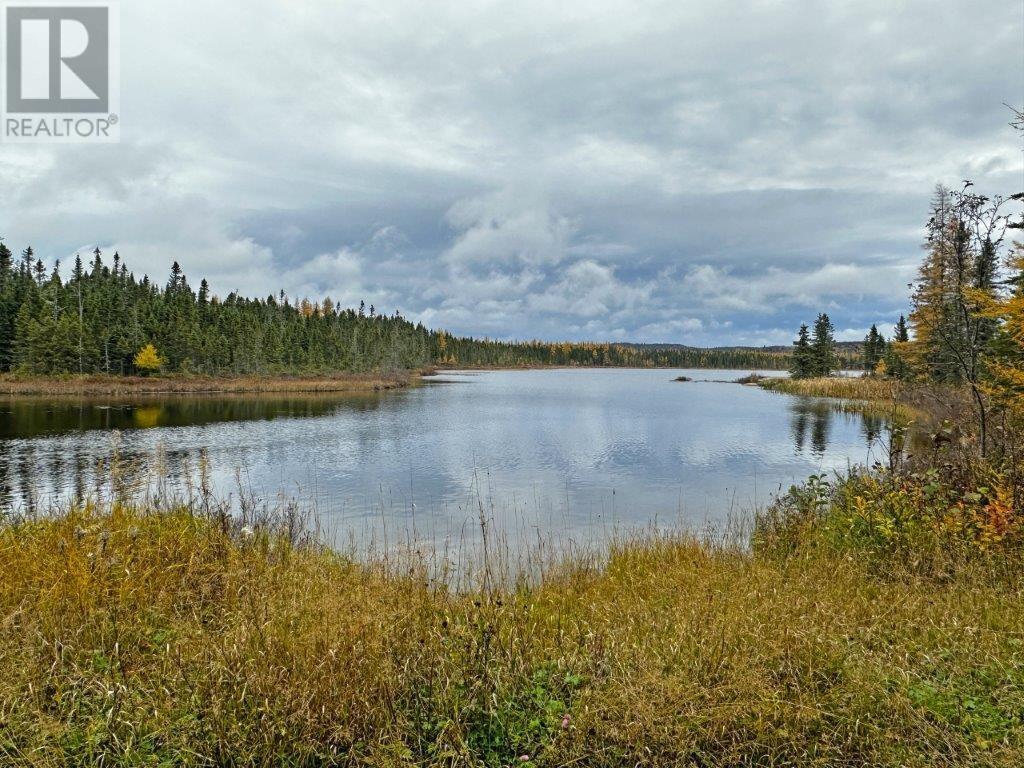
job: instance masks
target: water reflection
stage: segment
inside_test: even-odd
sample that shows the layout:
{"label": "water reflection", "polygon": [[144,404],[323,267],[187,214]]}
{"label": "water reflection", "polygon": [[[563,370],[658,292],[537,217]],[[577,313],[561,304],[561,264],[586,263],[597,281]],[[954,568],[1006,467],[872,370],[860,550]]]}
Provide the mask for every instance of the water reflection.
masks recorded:
{"label": "water reflection", "polygon": [[[183,495],[193,492],[204,472],[217,495],[237,494],[241,485],[267,500],[284,493],[316,507],[324,523],[345,531],[354,527],[429,529],[429,535],[447,536],[474,524],[482,503],[496,519],[514,519],[527,533],[556,524],[574,536],[593,526],[631,526],[662,522],[700,522],[765,503],[772,494],[811,475],[867,461],[886,424],[880,417],[846,412],[836,402],[795,398],[724,382],[749,372],[637,370],[557,370],[445,375],[454,384],[362,395],[317,395],[284,397],[206,396],[70,400],[9,399],[0,403],[0,501],[7,506],[32,507],[53,498],[82,497],[105,490],[115,443],[123,482],[139,487],[161,486]],[[681,374],[695,379],[687,384],[671,381]]]}
{"label": "water reflection", "polygon": [[802,454],[805,450],[818,457],[824,456],[829,446],[831,430],[837,421],[858,424],[865,443],[868,447],[875,445],[885,433],[887,419],[875,412],[856,409],[841,401],[817,398],[794,398],[789,407],[791,418],[790,430],[795,451]]}
{"label": "water reflection", "polygon": [[125,398],[67,398],[56,400],[36,398],[7,398],[0,401],[0,440],[33,438],[76,431],[145,429],[162,427],[197,426],[222,422],[251,421],[281,418],[309,418],[327,415],[339,407],[365,410],[379,407],[383,394],[375,392],[343,395],[319,394],[292,395],[288,397],[245,394],[223,395],[161,395]]}

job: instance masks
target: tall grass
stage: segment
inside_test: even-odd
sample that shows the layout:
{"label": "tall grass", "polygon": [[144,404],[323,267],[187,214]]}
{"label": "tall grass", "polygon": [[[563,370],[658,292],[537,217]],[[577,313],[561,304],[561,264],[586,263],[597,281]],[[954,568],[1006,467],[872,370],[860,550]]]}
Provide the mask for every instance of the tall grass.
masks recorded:
{"label": "tall grass", "polygon": [[[926,394],[933,396],[938,390],[932,387],[928,393],[914,389],[899,381],[873,377],[834,376],[805,379],[779,378],[762,378],[756,382],[760,387],[769,391],[804,397],[825,397],[845,401],[841,406],[843,410],[860,412],[887,418],[893,423],[905,427],[913,423],[920,425],[937,421],[943,409],[938,408],[932,396],[925,402]],[[960,408],[951,410],[959,415]]]}
{"label": "tall grass", "polygon": [[742,541],[654,533],[617,539],[605,552],[558,557],[534,580],[496,579],[486,568],[457,590],[415,555],[357,561],[321,547],[293,507],[278,515],[227,516],[216,504],[75,504],[44,518],[6,518],[0,533],[0,764],[24,765],[555,766],[800,765],[1019,765],[1024,757],[1024,594],[1012,568],[993,579],[983,558],[938,576],[862,558],[857,544],[821,545],[822,524],[837,497],[820,488],[775,513],[771,541],[762,534],[754,551]]}
{"label": "tall grass", "polygon": [[762,378],[758,383],[764,389],[793,395],[888,401],[896,400],[901,393],[901,385],[897,381],[876,377],[835,376],[805,379],[781,378]]}

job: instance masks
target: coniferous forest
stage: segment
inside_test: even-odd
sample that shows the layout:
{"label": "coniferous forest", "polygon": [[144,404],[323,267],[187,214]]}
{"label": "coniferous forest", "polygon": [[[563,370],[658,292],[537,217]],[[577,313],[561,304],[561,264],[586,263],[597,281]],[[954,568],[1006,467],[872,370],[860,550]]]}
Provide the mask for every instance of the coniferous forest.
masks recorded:
{"label": "coniferous forest", "polygon": [[205,278],[194,289],[176,261],[165,284],[135,276],[117,252],[109,260],[96,248],[88,264],[78,257],[68,271],[59,262],[49,269],[29,246],[18,257],[0,240],[0,371],[49,376],[68,373],[125,375],[156,372],[217,375],[294,374],[383,371],[441,366],[528,366],[532,365],[741,368],[785,369],[789,357],[776,351],[744,348],[717,349],[596,343],[507,342],[458,337],[411,322],[397,313],[385,314],[372,307],[345,308],[331,300],[290,299],[282,292],[259,300],[232,293],[222,298],[212,294]]}

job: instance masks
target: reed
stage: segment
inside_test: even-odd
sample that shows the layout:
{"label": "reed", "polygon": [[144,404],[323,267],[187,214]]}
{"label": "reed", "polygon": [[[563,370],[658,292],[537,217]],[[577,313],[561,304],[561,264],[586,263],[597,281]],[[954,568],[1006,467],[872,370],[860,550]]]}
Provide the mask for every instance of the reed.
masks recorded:
{"label": "reed", "polygon": [[798,379],[775,377],[762,377],[757,382],[762,388],[772,391],[801,396],[809,396],[878,401],[895,401],[902,393],[901,384],[894,380],[872,377],[844,377],[837,376],[805,379]]}
{"label": "reed", "polygon": [[6,516],[0,530],[0,765],[182,765],[561,766],[794,765],[1020,765],[1024,743],[1024,596],[1017,566],[994,578],[986,562],[1018,563],[1011,549],[989,549],[983,558],[938,575],[906,570],[904,557],[863,559],[855,539],[822,538],[829,509],[846,516],[856,495],[819,487],[788,500],[760,525],[756,548],[741,538],[699,537],[684,532],[620,535],[605,549],[545,556],[540,574],[529,579],[495,571],[493,550],[457,587],[418,551],[352,557],[322,547],[298,508],[225,510],[200,489],[190,504],[164,498],[79,503],[36,517]]}
{"label": "reed", "polygon": [[921,427],[939,422],[941,414],[946,412],[959,418],[962,411],[960,405],[961,393],[951,392],[957,402],[956,407],[942,409],[935,401],[934,395],[942,390],[936,387],[915,388],[894,380],[870,377],[841,377],[837,376],[806,379],[776,378],[761,378],[755,383],[765,390],[802,397],[824,397],[841,401],[836,407],[847,412],[858,412],[886,419],[905,428],[912,424]]}

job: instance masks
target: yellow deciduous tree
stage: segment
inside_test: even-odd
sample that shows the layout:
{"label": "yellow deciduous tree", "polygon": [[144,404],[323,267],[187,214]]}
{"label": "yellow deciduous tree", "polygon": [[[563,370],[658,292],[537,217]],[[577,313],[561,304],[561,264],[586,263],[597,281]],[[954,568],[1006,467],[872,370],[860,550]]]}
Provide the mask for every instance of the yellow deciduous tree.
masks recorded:
{"label": "yellow deciduous tree", "polygon": [[166,361],[159,354],[153,343],[148,343],[134,356],[134,364],[138,369],[147,374],[159,371]]}
{"label": "yellow deciduous tree", "polygon": [[1015,289],[1003,296],[994,297],[976,293],[972,297],[980,304],[980,314],[996,321],[998,325],[995,337],[992,341],[986,362],[986,388],[991,396],[1019,416],[1024,416],[1024,283],[1024,245],[1015,242],[1015,250],[1010,260]]}

